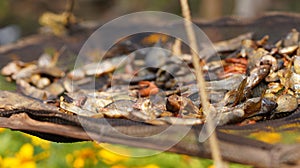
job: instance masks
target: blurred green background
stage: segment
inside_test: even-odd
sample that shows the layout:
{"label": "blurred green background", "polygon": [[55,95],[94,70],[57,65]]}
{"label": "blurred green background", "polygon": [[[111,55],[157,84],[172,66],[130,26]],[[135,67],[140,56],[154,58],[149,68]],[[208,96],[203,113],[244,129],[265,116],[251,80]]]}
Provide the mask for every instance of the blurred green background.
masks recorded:
{"label": "blurred green background", "polygon": [[[191,0],[189,1],[193,18],[205,20],[210,19],[216,19],[223,16],[234,15],[238,15],[244,17],[251,17],[259,15],[267,11],[277,11],[300,12],[300,4],[298,0],[218,0]],[[175,0],[128,0],[76,0],[75,8],[74,11],[75,15],[83,20],[97,20],[103,23],[122,15],[133,12],[147,10],[155,10],[168,12],[180,15],[181,14],[179,1]],[[37,32],[39,26],[38,21],[38,17],[43,13],[47,11],[59,13],[65,10],[67,0],[0,0],[0,28],[10,24],[14,24],[20,27],[23,36]]]}

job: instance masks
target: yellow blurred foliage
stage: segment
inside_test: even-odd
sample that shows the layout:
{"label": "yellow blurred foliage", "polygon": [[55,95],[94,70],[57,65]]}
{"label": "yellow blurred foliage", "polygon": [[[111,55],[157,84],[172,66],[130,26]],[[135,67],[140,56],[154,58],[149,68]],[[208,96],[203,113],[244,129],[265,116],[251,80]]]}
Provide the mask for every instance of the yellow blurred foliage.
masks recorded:
{"label": "yellow blurred foliage", "polygon": [[66,161],[68,165],[72,165],[74,158],[72,154],[67,154],[65,157]]}
{"label": "yellow blurred foliage", "polygon": [[27,143],[25,144],[21,147],[19,151],[16,155],[16,157],[21,159],[22,160],[32,160],[33,158],[34,152],[34,148],[31,144]]}
{"label": "yellow blurred foliage", "polygon": [[105,149],[103,149],[99,151],[98,154],[99,157],[102,158],[103,162],[105,162],[107,164],[111,165],[119,162],[128,160],[128,157],[126,156],[117,154],[112,152]]}
{"label": "yellow blurred foliage", "polygon": [[262,131],[260,132],[256,132],[251,134],[250,136],[255,138],[256,139],[267,143],[274,144],[279,142],[283,139],[282,138],[281,134],[274,132],[266,132]]}
{"label": "yellow blurred foliage", "polygon": [[5,129],[5,128],[0,128],[0,133],[6,130]]}
{"label": "yellow blurred foliage", "polygon": [[36,164],[34,158],[34,149],[32,145],[28,143],[25,143],[15,155],[15,157],[11,157],[3,158],[2,161],[1,167],[6,168],[14,168],[18,167],[27,168],[36,168]]}
{"label": "yellow blurred foliage", "polygon": [[161,168],[157,165],[153,164],[151,164],[141,167],[138,168]]}
{"label": "yellow blurred foliage", "polygon": [[90,161],[92,161],[93,166],[94,164],[95,166],[98,162],[97,155],[95,150],[90,148],[82,148],[84,149],[74,151],[72,154],[69,154],[65,156],[65,159],[68,165],[72,165],[72,167],[77,168],[85,167],[87,162],[91,163]]}
{"label": "yellow blurred foliage", "polygon": [[126,166],[122,165],[115,165],[111,166],[111,168],[128,168]]}
{"label": "yellow blurred foliage", "polygon": [[50,148],[50,141],[44,140],[35,136],[34,136],[27,134],[23,134],[26,136],[30,138],[33,145],[35,146],[39,146],[44,149],[46,150]]}
{"label": "yellow blurred foliage", "polygon": [[84,167],[85,162],[84,159],[84,158],[78,157],[78,159],[77,157],[73,163],[73,167],[76,168],[80,168]]}

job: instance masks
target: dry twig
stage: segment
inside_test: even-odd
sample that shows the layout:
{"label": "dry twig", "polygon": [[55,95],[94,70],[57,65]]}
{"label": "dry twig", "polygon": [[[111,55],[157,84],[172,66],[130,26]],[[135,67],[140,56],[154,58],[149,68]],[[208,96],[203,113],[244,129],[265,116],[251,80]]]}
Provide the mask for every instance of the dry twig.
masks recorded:
{"label": "dry twig", "polygon": [[[205,81],[203,75],[202,68],[200,65],[200,61],[199,57],[195,51],[199,51],[198,49],[194,31],[192,25],[190,12],[187,0],[180,0],[183,15],[186,20],[185,23],[185,27],[188,37],[190,44],[193,63],[193,65],[195,69],[196,76],[198,89],[199,89],[199,96],[201,99],[202,106],[204,114],[207,116],[207,126],[208,132],[211,132],[210,130],[214,130],[213,125],[211,120],[209,116],[209,112],[210,104],[208,101],[207,95],[205,89]],[[215,132],[213,132],[209,138],[210,147],[212,152],[212,157],[214,161],[215,166],[218,168],[224,167],[223,163],[222,165],[222,160],[219,148],[217,137]]]}

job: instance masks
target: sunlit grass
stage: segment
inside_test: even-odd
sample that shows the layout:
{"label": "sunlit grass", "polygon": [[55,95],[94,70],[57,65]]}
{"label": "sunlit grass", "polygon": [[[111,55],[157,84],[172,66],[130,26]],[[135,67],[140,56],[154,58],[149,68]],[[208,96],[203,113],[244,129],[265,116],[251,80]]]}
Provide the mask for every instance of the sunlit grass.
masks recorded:
{"label": "sunlit grass", "polygon": [[[0,131],[0,167],[3,168],[15,167],[30,168],[41,167],[48,168],[59,168],[63,167],[82,168],[98,167],[105,168],[172,168],[179,167],[202,168],[210,167],[212,165],[212,161],[208,159],[201,159],[194,157],[165,152],[145,157],[130,157],[130,153],[153,153],[153,151],[144,149],[126,147],[118,145],[105,144],[99,145],[94,142],[61,143],[50,142],[30,135],[19,132],[1,128]],[[250,166],[234,164],[230,164],[230,168],[245,168]],[[128,155],[119,155],[108,149],[117,149],[118,151],[122,150],[122,153]]]}
{"label": "sunlit grass", "polygon": [[5,78],[4,76],[0,75],[0,90],[16,90],[16,84],[14,83],[8,82]]}

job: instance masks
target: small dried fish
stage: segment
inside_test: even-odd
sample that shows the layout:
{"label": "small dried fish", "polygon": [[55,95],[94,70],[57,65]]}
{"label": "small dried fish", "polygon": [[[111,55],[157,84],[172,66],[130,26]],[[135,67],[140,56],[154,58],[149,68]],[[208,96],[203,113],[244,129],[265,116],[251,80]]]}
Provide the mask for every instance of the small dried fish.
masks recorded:
{"label": "small dried fish", "polygon": [[[134,115],[139,118],[144,118],[144,120],[153,120],[158,117],[162,114],[162,112],[166,110],[165,101],[163,97],[156,97],[157,100],[153,99],[152,100],[150,99],[141,98],[137,100],[138,101],[133,104],[133,108],[138,110],[141,112],[137,112],[131,113]],[[143,113],[141,114],[138,113]],[[145,117],[142,117],[143,116]]]}
{"label": "small dried fish", "polygon": [[77,102],[76,103],[74,102],[73,104],[73,99],[67,96],[61,96],[60,99],[60,108],[61,108],[69,112],[71,112],[78,115],[87,116],[95,116],[97,114],[98,118],[99,117],[101,116],[95,112],[97,111],[91,111],[83,108],[77,105],[76,106]]}
{"label": "small dried fish", "polygon": [[276,109],[276,113],[280,113],[291,112],[297,109],[298,105],[297,98],[295,96],[288,94],[284,94],[280,96],[279,96],[276,101],[276,102],[278,105],[278,107]]}
{"label": "small dried fish", "polygon": [[259,65],[259,61],[263,58],[262,57],[269,54],[269,52],[263,48],[259,48],[255,50],[256,49],[252,48],[247,50],[251,50],[250,54],[249,52],[248,55],[248,67],[246,67],[250,70],[251,70],[255,67]]}
{"label": "small dried fish", "polygon": [[140,89],[139,90],[139,95],[143,97],[148,97],[146,96],[157,94],[159,92],[159,88],[152,82],[146,81],[140,81],[138,85],[139,85]]}
{"label": "small dried fish", "polygon": [[0,109],[8,110],[21,109],[43,110],[56,111],[57,111],[57,107],[55,106],[51,106],[40,102],[35,99],[30,98],[17,93],[6,91],[0,91]]}
{"label": "small dried fish", "polygon": [[73,80],[79,80],[84,78],[85,77],[85,73],[83,69],[76,69],[72,70],[71,72],[69,72],[67,76],[69,76],[67,77]]}
{"label": "small dried fish", "polygon": [[[56,59],[47,54],[43,54],[37,62],[26,63],[19,61],[13,61],[2,69],[1,73],[11,79],[15,79],[19,89],[23,94],[42,100],[57,99],[61,94],[59,107],[62,112],[91,117],[125,118],[156,125],[168,124],[187,125],[203,124],[206,119],[202,112],[193,67],[190,66],[191,60],[190,55],[175,56],[158,42],[151,48],[147,48],[128,55],[113,57],[113,56],[98,63],[94,62],[75,69],[66,75],[64,71],[56,66]],[[206,88],[211,104],[210,110],[212,115],[218,119],[218,125],[241,123],[275,118],[279,115],[292,112],[297,108],[300,101],[300,65],[299,32],[292,30],[286,38],[275,44],[268,44],[268,35],[257,41],[251,39],[253,33],[248,33],[226,41],[215,43],[216,51],[222,54],[223,60],[214,61],[203,64],[205,70]],[[203,47],[200,53],[202,57],[206,61],[216,54],[215,50]],[[101,87],[89,87],[93,81],[101,81]],[[109,74],[116,72],[113,77]],[[5,108],[12,108],[10,105]],[[223,52],[233,52],[228,54]]]}
{"label": "small dried fish", "polygon": [[259,65],[261,66],[255,67],[255,68],[251,70],[249,77],[247,79],[247,83],[246,87],[253,88],[257,85],[269,74],[270,70],[270,66],[268,65]]}
{"label": "small dried fish", "polygon": [[169,58],[171,54],[171,52],[167,50],[162,48],[161,46],[161,42],[159,40],[153,47],[152,46],[146,55],[145,58],[145,63],[146,67],[156,68],[154,69],[156,69],[165,65]]}
{"label": "small dried fish", "polygon": [[258,65],[256,66],[263,65],[270,65],[271,67],[270,72],[273,72],[278,70],[278,64],[276,58],[271,55],[266,55],[262,57],[258,63]]}
{"label": "small dried fish", "polygon": [[267,75],[269,76],[266,76],[265,81],[268,82],[274,82],[279,81],[279,79],[278,72],[271,72]]}
{"label": "small dried fish", "polygon": [[241,82],[245,77],[245,75],[239,74],[235,74],[227,78],[220,80],[215,81],[211,81],[207,82],[207,90],[212,90],[216,91],[221,90],[233,90],[237,88]]}
{"label": "small dried fish", "polygon": [[248,39],[251,39],[253,35],[253,33],[249,32],[251,33],[248,33],[242,34],[236,37],[226,41],[222,41],[220,42],[214,43],[214,48],[218,51],[216,52],[221,52],[232,51],[237,50],[241,45],[241,41]]}
{"label": "small dried fish", "polygon": [[65,91],[65,89],[61,83],[59,82],[55,82],[53,83],[52,83],[44,89],[46,90],[44,91],[47,91],[53,95],[59,96],[60,95]]}
{"label": "small dried fish", "polygon": [[299,39],[299,33],[296,29],[292,29],[292,31],[288,33],[283,42],[283,44],[285,47],[294,45],[298,45]]}
{"label": "small dried fish", "polygon": [[283,55],[284,54],[291,54],[297,50],[298,49],[298,45],[293,45],[295,46],[290,46],[279,49],[278,53]]}
{"label": "small dried fish", "polygon": [[21,79],[16,81],[17,84],[19,89],[23,94],[28,96],[34,98],[41,100],[54,99],[56,96],[45,90],[42,90],[32,86],[24,80]]}
{"label": "small dried fish", "polygon": [[245,102],[234,107],[225,107],[218,110],[218,114],[220,115],[220,119],[218,125],[222,125],[230,123],[236,123],[241,121],[247,118],[251,118],[257,116],[265,116],[270,115],[270,114],[277,106],[278,105],[274,102],[264,98],[256,97],[258,98],[254,98],[248,99]]}
{"label": "small dried fish", "polygon": [[12,75],[12,79],[17,80],[26,78],[30,78],[30,77],[35,71],[38,67],[38,66],[34,64],[30,64],[32,65],[29,65],[22,69],[16,73]]}
{"label": "small dried fish", "polygon": [[267,94],[270,93],[277,94],[278,92],[283,90],[284,88],[284,86],[280,83],[276,82],[272,82],[268,84],[268,88],[265,93]]}
{"label": "small dried fish", "polygon": [[22,68],[20,64],[24,64],[19,61],[14,61],[9,63],[1,69],[1,74],[5,76],[11,76],[19,72],[21,69]]}
{"label": "small dried fish", "polygon": [[78,80],[83,78],[86,76],[99,76],[112,72],[118,68],[119,68],[125,65],[126,61],[125,61],[127,56],[119,56],[121,57],[116,57],[109,60],[104,60],[98,63],[92,63],[85,65],[82,67],[78,69],[75,69],[69,73],[68,72],[68,77],[74,80]]}
{"label": "small dried fish", "polygon": [[65,76],[65,72],[60,69],[61,68],[55,67],[38,67],[40,68],[36,69],[35,73],[48,75],[52,77],[59,78],[63,77]]}
{"label": "small dried fish", "polygon": [[300,56],[294,56],[293,66],[294,70],[297,74],[300,74]]}
{"label": "small dried fish", "polygon": [[223,125],[233,123],[234,123],[238,122],[242,120],[245,114],[244,110],[240,108],[226,108],[224,107],[220,113],[220,118],[218,122],[219,127],[221,125]]}
{"label": "small dried fish", "polygon": [[51,82],[50,79],[46,78],[47,77],[43,77],[41,78],[37,81],[36,86],[37,88],[42,89],[49,85],[50,85]]}
{"label": "small dried fish", "polygon": [[183,118],[203,118],[203,115],[201,111],[199,111],[199,109],[189,98],[181,97],[177,95],[172,95],[167,98],[166,107],[167,110],[173,112],[177,117],[177,115]]}
{"label": "small dried fish", "polygon": [[[117,111],[112,111],[116,109],[111,109],[107,110],[103,108],[106,108],[114,102],[118,101],[119,100],[135,100],[135,98],[131,97],[126,93],[118,92],[113,94],[108,92],[92,92],[88,93],[82,92],[75,92],[71,93],[68,93],[60,97],[60,107],[65,110],[68,111],[72,112],[79,115],[83,115],[92,116],[99,113],[103,113],[105,115],[110,116],[115,116],[117,112]],[[83,114],[86,110],[88,114]],[[77,112],[77,111],[80,107],[81,110]],[[115,113],[113,114],[109,114],[109,112]]]}
{"label": "small dried fish", "polygon": [[290,77],[289,84],[290,88],[296,92],[300,93],[298,92],[300,92],[300,74],[292,73]]}
{"label": "small dried fish", "polygon": [[52,58],[49,54],[45,53],[43,54],[39,57],[39,58],[37,62],[38,67],[45,67],[45,68],[49,67],[53,67],[52,60]]}

